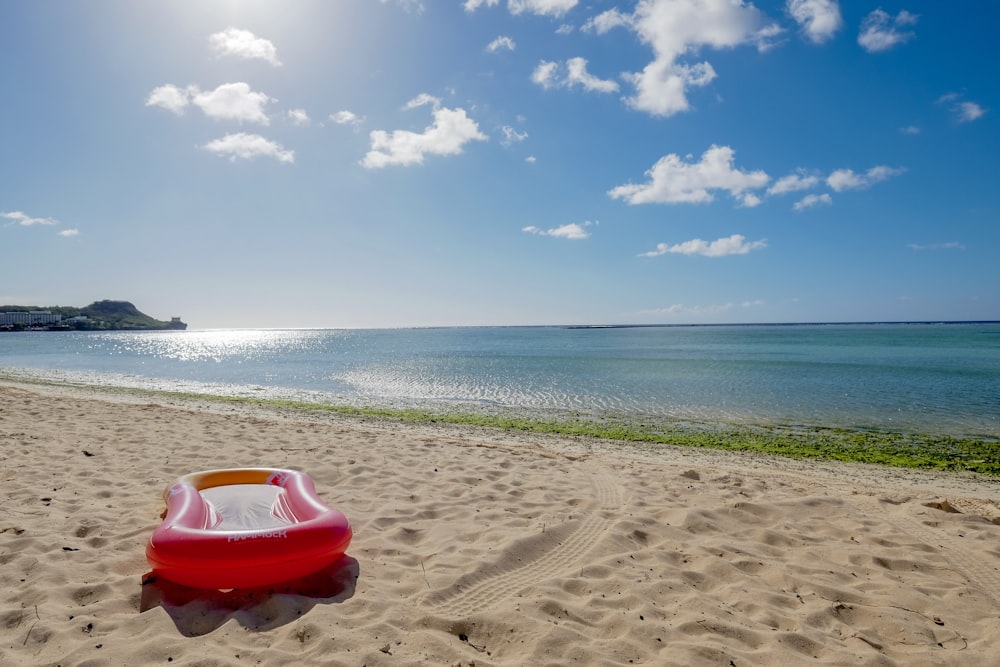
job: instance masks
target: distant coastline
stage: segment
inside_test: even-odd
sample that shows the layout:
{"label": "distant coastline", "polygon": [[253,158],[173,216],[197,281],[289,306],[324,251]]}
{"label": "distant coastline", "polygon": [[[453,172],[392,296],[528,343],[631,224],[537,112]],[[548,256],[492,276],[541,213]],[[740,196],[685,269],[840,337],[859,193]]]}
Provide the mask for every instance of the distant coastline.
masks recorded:
{"label": "distant coastline", "polygon": [[858,326],[901,325],[963,325],[1000,324],[1000,320],[915,320],[913,321],[866,321],[794,322],[750,322],[728,323],[667,323],[645,324],[612,324],[590,325],[565,325],[561,328],[572,330],[583,329],[617,329],[642,328],[708,327],[789,327],[812,326]]}
{"label": "distant coastline", "polygon": [[42,307],[9,305],[0,307],[0,332],[27,331],[131,331],[186,330],[187,326],[179,317],[173,317],[169,320],[158,320],[140,311],[129,301],[102,300],[81,308],[61,306]]}

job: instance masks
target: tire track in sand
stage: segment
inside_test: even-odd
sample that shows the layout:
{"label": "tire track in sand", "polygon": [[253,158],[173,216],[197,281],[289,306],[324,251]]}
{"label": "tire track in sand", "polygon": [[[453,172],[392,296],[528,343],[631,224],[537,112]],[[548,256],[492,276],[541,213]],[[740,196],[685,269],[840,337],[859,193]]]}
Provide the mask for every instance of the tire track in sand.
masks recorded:
{"label": "tire track in sand", "polygon": [[[994,604],[1000,606],[1000,572],[986,565],[963,545],[960,539],[953,537],[943,530],[935,530],[923,521],[905,515],[901,512],[895,512],[887,520],[900,530],[926,545],[940,550],[954,570],[963,576],[971,586],[992,600]],[[857,498],[853,500],[855,505],[871,516],[885,515],[884,503],[873,498]]]}
{"label": "tire track in sand", "polygon": [[[506,555],[497,562],[482,565],[474,571],[461,577],[448,587],[429,594],[425,600],[434,612],[447,616],[464,616],[493,606],[527,588],[558,575],[581,561],[613,523],[608,510],[618,510],[624,501],[621,489],[608,477],[596,476],[592,479],[595,489],[596,506],[589,509],[584,519],[568,521],[547,529],[543,533],[518,540],[505,548]],[[518,558],[512,553],[516,550],[523,550],[528,556]]]}

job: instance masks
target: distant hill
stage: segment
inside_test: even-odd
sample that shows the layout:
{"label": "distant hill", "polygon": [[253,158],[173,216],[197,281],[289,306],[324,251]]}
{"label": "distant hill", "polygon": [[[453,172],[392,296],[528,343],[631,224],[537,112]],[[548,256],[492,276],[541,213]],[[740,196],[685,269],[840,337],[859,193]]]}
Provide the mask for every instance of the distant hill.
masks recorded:
{"label": "distant hill", "polygon": [[139,311],[131,302],[125,301],[101,300],[82,308],[59,306],[42,307],[32,306],[0,306],[0,313],[39,311],[46,311],[62,316],[62,321],[56,325],[48,326],[49,329],[114,330],[182,330],[188,327],[176,317],[169,321],[158,320]]}

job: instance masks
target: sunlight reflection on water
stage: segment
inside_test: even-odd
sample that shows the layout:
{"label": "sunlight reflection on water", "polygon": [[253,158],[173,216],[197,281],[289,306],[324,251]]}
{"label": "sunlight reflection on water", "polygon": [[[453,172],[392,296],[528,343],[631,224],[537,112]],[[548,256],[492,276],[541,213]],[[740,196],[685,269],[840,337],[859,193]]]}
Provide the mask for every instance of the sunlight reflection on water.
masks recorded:
{"label": "sunlight reflection on water", "polygon": [[97,334],[93,346],[97,348],[103,347],[111,354],[129,354],[137,356],[192,362],[210,360],[218,362],[231,361],[245,361],[277,359],[283,355],[314,352],[329,342],[330,334],[335,332],[311,330],[211,330],[188,332],[161,332],[139,335],[127,332],[113,332]]}

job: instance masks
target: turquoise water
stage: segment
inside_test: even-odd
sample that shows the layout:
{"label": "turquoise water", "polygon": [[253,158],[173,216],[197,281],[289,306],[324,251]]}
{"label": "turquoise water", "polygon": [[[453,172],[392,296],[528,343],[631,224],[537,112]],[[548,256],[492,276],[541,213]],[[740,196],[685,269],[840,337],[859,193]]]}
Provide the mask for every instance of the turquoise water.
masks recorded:
{"label": "turquoise water", "polygon": [[599,328],[530,327],[355,330],[231,330],[174,332],[0,333],[0,371],[7,374],[50,377],[63,381],[244,396],[299,399],[357,405],[514,411],[533,416],[570,413],[636,419],[871,428],[960,436],[1000,437],[1000,323],[948,324],[761,325]]}

